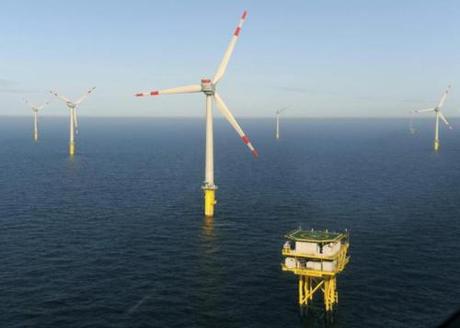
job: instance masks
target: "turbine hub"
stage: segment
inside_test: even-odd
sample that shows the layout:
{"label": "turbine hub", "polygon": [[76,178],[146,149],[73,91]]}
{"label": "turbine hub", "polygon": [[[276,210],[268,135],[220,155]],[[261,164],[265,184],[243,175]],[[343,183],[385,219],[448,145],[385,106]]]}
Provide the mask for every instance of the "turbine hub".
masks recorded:
{"label": "turbine hub", "polygon": [[203,92],[207,95],[210,96],[214,95],[215,91],[215,87],[211,80],[209,79],[201,79],[201,83],[202,91]]}

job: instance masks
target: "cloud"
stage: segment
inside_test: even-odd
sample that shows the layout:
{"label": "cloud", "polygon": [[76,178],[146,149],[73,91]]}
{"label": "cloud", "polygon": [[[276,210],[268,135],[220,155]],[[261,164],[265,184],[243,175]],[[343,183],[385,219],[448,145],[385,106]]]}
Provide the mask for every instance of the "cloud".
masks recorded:
{"label": "cloud", "polygon": [[13,80],[6,79],[4,78],[0,78],[0,88],[5,88],[9,87],[15,83]]}
{"label": "cloud", "polygon": [[4,78],[0,78],[0,93],[17,94],[23,94],[36,93],[40,91],[35,89],[30,89],[18,88],[18,84],[16,81]]}
{"label": "cloud", "polygon": [[15,88],[9,89],[10,88],[4,89],[0,87],[0,93],[18,94],[25,94],[36,93],[40,92],[38,90],[30,89],[13,89]]}
{"label": "cloud", "polygon": [[305,94],[312,94],[315,92],[312,90],[297,87],[279,86],[275,86],[274,88],[285,91],[290,92]]}
{"label": "cloud", "polygon": [[[370,96],[358,95],[360,94],[354,96],[337,92],[331,91],[333,90],[322,91],[298,87],[282,86],[271,86],[271,87],[282,91],[313,96],[321,98],[324,97],[338,99],[345,101],[355,102],[362,103],[389,103],[402,104],[404,105],[409,104],[430,103],[430,100],[422,98],[421,99],[411,98],[398,98],[395,96],[388,96],[384,95],[380,96]],[[431,100],[431,102],[435,102],[435,100]]]}

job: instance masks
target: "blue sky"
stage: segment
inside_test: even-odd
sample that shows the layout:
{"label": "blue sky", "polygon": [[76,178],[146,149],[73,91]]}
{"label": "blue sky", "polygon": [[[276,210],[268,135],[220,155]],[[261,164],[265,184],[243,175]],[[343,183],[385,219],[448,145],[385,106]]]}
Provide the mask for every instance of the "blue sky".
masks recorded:
{"label": "blue sky", "polygon": [[[21,100],[24,96],[37,103],[48,98],[47,90],[54,89],[71,98],[78,98],[88,87],[97,86],[94,94],[79,110],[81,116],[185,116],[198,117],[204,115],[204,98],[201,94],[140,98],[132,97],[135,92],[197,83],[203,77],[212,77],[222,57],[241,12],[247,8],[248,17],[224,79],[219,86],[219,92],[237,117],[272,116],[278,107],[291,105],[289,116],[320,117],[405,117],[410,109],[435,105],[448,83],[453,85],[451,96],[446,103],[445,112],[448,117],[460,116],[460,3],[455,1],[218,1],[1,1],[0,7],[0,115],[30,115]],[[68,115],[65,106],[54,100],[43,115]]]}

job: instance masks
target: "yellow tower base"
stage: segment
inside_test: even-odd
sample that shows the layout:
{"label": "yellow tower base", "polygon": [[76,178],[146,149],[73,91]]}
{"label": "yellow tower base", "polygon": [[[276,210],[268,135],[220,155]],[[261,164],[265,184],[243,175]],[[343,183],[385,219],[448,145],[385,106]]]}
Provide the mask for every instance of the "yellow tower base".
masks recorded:
{"label": "yellow tower base", "polygon": [[70,156],[74,156],[75,154],[76,146],[75,148],[75,143],[69,143],[69,152]]}
{"label": "yellow tower base", "polygon": [[213,217],[214,215],[214,207],[217,202],[216,203],[215,196],[215,188],[203,188],[204,190],[204,208],[205,216],[209,217]]}
{"label": "yellow tower base", "polygon": [[434,140],[434,150],[437,151],[438,151],[440,146],[439,141],[440,140]]}
{"label": "yellow tower base", "polygon": [[338,293],[336,289],[336,277],[334,276],[326,278],[322,277],[315,278],[307,275],[299,275],[299,283],[298,287],[299,293],[299,297],[298,302],[300,307],[308,307],[309,303],[313,301],[314,294],[318,291],[322,291],[323,295],[325,310],[329,312],[334,310],[334,306],[338,303]]}

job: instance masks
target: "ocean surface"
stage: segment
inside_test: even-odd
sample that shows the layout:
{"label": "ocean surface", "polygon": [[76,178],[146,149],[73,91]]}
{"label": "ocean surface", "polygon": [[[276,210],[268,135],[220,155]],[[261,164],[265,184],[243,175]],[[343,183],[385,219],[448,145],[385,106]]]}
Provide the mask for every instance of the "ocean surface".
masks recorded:
{"label": "ocean surface", "polygon": [[71,159],[67,156],[68,119],[43,117],[40,122],[41,138],[38,144],[32,142],[32,118],[2,118],[0,122],[0,327],[324,327],[322,303],[314,304],[310,317],[300,318],[297,304],[297,278],[281,270],[281,250],[285,233],[298,227],[350,231],[350,263],[338,279],[339,302],[333,327],[436,327],[460,306],[460,120],[451,119],[454,130],[441,129],[441,149],[439,153],[432,152],[434,118],[416,121],[417,133],[411,136],[406,119],[282,119],[280,141],[274,140],[274,119],[241,119],[240,123],[261,154],[255,160],[227,123],[221,119],[215,120],[215,171],[218,201],[215,219],[205,219],[202,214],[202,184],[204,167],[204,119],[133,119],[81,118],[76,157]]}

